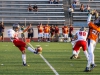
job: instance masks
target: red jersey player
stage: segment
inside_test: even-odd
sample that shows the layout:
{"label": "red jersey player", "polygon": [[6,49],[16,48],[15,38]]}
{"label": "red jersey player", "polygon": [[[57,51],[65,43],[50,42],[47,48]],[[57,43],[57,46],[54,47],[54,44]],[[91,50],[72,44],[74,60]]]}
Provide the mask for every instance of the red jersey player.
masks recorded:
{"label": "red jersey player", "polygon": [[78,31],[76,32],[75,39],[77,39],[77,40],[73,48],[73,55],[69,58],[72,59],[77,57],[77,55],[78,49],[79,51],[81,46],[88,61],[88,59],[87,46],[87,41],[86,40],[87,36],[87,32],[86,32],[84,27],[83,27]]}
{"label": "red jersey player", "polygon": [[25,48],[30,51],[36,54],[38,54],[38,48],[34,49],[33,49],[26,44],[26,43],[21,40],[19,40],[18,35],[19,33],[23,33],[27,31],[31,26],[31,23],[25,30],[21,31],[19,29],[19,25],[18,24],[14,24],[13,27],[13,29],[8,29],[7,33],[8,35],[8,36],[15,46],[19,48],[19,49],[22,53],[23,66],[27,66],[26,61],[26,57]]}

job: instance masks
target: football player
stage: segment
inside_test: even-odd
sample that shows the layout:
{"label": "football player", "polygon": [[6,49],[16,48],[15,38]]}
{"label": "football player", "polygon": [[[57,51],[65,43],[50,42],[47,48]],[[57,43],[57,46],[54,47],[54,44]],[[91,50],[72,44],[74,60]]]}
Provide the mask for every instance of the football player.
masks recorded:
{"label": "football player", "polygon": [[[71,59],[75,58],[73,59],[79,59],[81,57],[79,55],[81,47],[80,47],[78,51],[76,52],[76,56],[78,57],[72,57],[74,58],[70,57],[70,59]],[[72,51],[75,45],[77,40],[73,39],[71,41],[72,47]],[[73,37],[74,37],[74,36],[73,35]]]}
{"label": "football player", "polygon": [[76,40],[75,44],[73,48],[73,54],[70,58],[70,59],[77,58],[79,53],[80,48],[81,46],[83,50],[87,60],[88,60],[87,46],[87,40],[86,42],[87,34],[87,33],[84,27],[83,27],[78,31],[76,33],[74,39]]}
{"label": "football player", "polygon": [[94,51],[98,37],[98,36],[100,32],[100,19],[99,18],[94,21],[94,22],[95,23],[91,22],[91,18],[94,13],[95,15],[95,12],[91,12],[93,13],[89,13],[87,21],[89,28],[88,37],[87,38],[88,42],[88,46],[89,58],[87,65],[85,69],[85,72],[89,72],[90,71],[96,66],[94,60]]}
{"label": "football player", "polygon": [[26,44],[26,43],[21,40],[19,40],[18,34],[26,32],[31,26],[31,23],[25,30],[21,31],[20,30],[19,24],[13,24],[13,29],[8,29],[8,30],[7,32],[8,36],[15,46],[19,48],[19,49],[22,53],[22,56],[23,66],[27,66],[26,61],[26,57],[25,48],[30,51],[36,54],[38,54],[38,48],[34,49],[33,49]]}
{"label": "football player", "polygon": [[47,23],[44,27],[44,38],[47,42],[51,42],[50,41],[49,37],[50,38],[49,32],[50,34],[50,27]]}
{"label": "football player", "polygon": [[44,30],[42,23],[41,24],[37,26],[38,30],[38,41],[41,41],[39,42],[43,41],[43,28]]}
{"label": "football player", "polygon": [[64,42],[67,42],[68,38],[68,34],[69,32],[68,25],[67,27],[66,25],[62,27],[62,31],[64,38]]}

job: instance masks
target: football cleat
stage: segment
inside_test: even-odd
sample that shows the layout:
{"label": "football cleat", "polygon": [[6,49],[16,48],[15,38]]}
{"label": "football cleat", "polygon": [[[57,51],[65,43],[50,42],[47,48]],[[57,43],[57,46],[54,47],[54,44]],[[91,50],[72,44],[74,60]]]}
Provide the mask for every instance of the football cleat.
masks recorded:
{"label": "football cleat", "polygon": [[24,63],[23,61],[23,66],[29,66],[31,65],[24,64]]}
{"label": "football cleat", "polygon": [[73,54],[70,58],[71,59],[78,59],[81,58],[77,55]]}
{"label": "football cleat", "polygon": [[73,54],[70,58],[70,59],[74,59],[75,58],[75,54]]}
{"label": "football cleat", "polygon": [[38,54],[38,50],[36,48],[34,54]]}
{"label": "football cleat", "polygon": [[42,47],[38,47],[36,48],[34,53],[37,54],[43,53],[42,52]]}
{"label": "football cleat", "polygon": [[84,71],[85,72],[90,72],[91,71],[89,67],[86,67]]}
{"label": "football cleat", "polygon": [[95,64],[91,64],[91,70],[92,70],[98,65]]}

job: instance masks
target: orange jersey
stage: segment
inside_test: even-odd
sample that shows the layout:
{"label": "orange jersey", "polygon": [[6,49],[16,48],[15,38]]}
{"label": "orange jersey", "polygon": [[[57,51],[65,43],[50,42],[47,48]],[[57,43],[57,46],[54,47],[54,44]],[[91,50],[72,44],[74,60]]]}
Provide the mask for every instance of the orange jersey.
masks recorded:
{"label": "orange jersey", "polygon": [[67,34],[68,34],[68,27],[66,26],[65,25],[62,29],[62,33]]}
{"label": "orange jersey", "polygon": [[50,31],[50,27],[48,26],[44,26],[44,33],[49,33]]}
{"label": "orange jersey", "polygon": [[38,33],[43,33],[43,28],[44,30],[43,26],[38,26]]}
{"label": "orange jersey", "polygon": [[89,25],[89,28],[88,39],[91,39],[95,41],[97,40],[99,32],[100,32],[100,27],[99,27],[91,22],[87,25]]}

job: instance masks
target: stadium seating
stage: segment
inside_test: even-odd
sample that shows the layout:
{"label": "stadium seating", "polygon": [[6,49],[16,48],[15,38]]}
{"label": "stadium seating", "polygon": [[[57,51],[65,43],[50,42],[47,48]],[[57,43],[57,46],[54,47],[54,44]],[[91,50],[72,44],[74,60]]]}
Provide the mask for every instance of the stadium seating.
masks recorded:
{"label": "stadium seating", "polygon": [[[80,12],[80,9],[79,11],[80,8],[79,9],[80,6],[81,5],[76,5],[75,11],[73,13],[73,18],[72,16],[74,26],[87,26],[87,22],[86,24],[87,20],[86,22],[88,16],[88,12]],[[87,0],[80,0],[80,4],[84,4],[84,6],[89,5],[91,9],[91,10],[96,9],[99,13],[100,9],[99,6],[100,8],[100,0],[95,0],[91,1]],[[92,20],[94,20],[94,16],[93,15]]]}
{"label": "stadium seating", "polygon": [[[31,23],[38,24],[41,22],[44,24],[48,24],[46,23],[53,24],[63,24],[65,22],[65,18],[63,9],[62,5],[63,5],[62,1],[64,0],[59,0],[59,4],[49,4],[49,0],[0,0],[0,21],[2,21],[2,20],[6,23],[13,23],[15,22],[20,23],[24,23],[26,21],[27,23]],[[28,11],[27,9],[29,4],[33,5],[32,6],[36,4],[38,7],[38,12],[28,12]]]}

